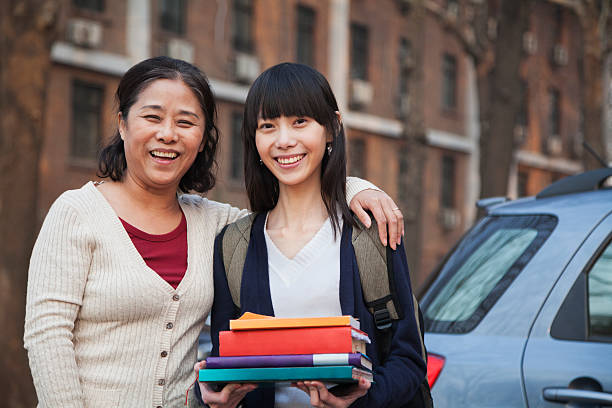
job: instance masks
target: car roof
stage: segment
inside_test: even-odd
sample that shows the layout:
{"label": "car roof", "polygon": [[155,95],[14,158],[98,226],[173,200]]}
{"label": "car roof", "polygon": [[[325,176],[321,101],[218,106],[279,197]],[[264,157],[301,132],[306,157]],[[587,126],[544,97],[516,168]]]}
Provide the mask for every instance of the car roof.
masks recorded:
{"label": "car roof", "polygon": [[[547,187],[534,197],[528,197],[513,201],[509,201],[502,199],[496,199],[482,200],[486,207],[489,215],[529,214],[529,213],[554,215],[560,219],[577,217],[583,222],[599,220],[612,211],[612,188],[604,186],[605,181],[612,177],[612,168],[601,168],[561,179]],[[487,202],[492,204],[487,206]]]}

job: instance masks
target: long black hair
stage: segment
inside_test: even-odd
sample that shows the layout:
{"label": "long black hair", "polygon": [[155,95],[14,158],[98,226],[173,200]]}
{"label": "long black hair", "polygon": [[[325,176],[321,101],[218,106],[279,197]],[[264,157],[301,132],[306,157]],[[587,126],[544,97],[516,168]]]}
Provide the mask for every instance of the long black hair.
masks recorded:
{"label": "long black hair", "polygon": [[282,116],[300,116],[311,117],[324,127],[331,137],[331,153],[326,149],[322,162],[321,179],[321,194],[335,234],[339,229],[339,219],[337,211],[339,210],[344,221],[352,225],[354,224],[346,199],[346,167],[345,134],[342,124],[337,115],[338,105],[328,82],[322,74],[309,66],[293,63],[281,63],[266,70],[256,79],[250,89],[245,103],[242,136],[244,148],[244,160],[245,182],[251,210],[255,212],[268,211],[276,207],[279,197],[279,183],[275,176],[260,161],[255,140],[258,118],[273,119]]}
{"label": "long black hair", "polygon": [[[182,81],[192,90],[198,101],[204,114],[205,124],[203,137],[204,149],[196,155],[194,162],[179,182],[179,188],[186,192],[191,190],[201,193],[208,191],[214,186],[216,165],[215,157],[219,135],[215,122],[217,114],[215,100],[207,79],[204,73],[195,66],[184,61],[163,56],[143,60],[129,69],[121,79],[116,92],[116,101],[118,105],[118,111],[124,119],[127,119],[129,111],[138,98],[141,92],[154,81],[160,79],[178,79]],[[98,176],[104,178],[108,177],[115,181],[121,181],[127,166],[123,141],[117,129],[110,141],[101,151],[98,158]]]}

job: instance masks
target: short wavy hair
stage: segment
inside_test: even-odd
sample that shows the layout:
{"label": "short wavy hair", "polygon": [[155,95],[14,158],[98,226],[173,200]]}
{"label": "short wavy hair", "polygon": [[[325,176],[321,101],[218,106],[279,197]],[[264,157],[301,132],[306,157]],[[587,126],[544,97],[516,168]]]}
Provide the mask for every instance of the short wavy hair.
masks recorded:
{"label": "short wavy hair", "polygon": [[[207,79],[204,73],[194,65],[181,60],[161,56],[145,60],[133,66],[123,75],[117,89],[115,97],[118,107],[117,111],[122,117],[127,118],[129,111],[142,91],[153,82],[159,79],[178,79],[183,81],[193,92],[199,102],[205,118],[205,127],[203,136],[204,148],[197,155],[194,162],[179,182],[179,188],[183,191],[193,191],[204,194],[215,186],[217,164],[215,159],[219,136],[218,130],[216,126],[217,113],[215,100]],[[109,178],[114,181],[121,181],[127,166],[123,141],[117,129],[107,145],[101,149],[98,159],[98,176],[102,178]]]}

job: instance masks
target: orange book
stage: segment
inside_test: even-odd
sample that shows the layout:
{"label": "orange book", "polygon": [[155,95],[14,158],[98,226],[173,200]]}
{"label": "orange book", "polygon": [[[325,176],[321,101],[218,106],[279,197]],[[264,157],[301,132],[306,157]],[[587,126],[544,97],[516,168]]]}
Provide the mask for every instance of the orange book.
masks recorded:
{"label": "orange book", "polygon": [[345,326],[349,326],[359,330],[360,326],[359,321],[349,315],[342,316],[326,317],[285,318],[280,318],[246,312],[238,319],[230,320],[230,330],[274,329],[281,328],[316,327]]}
{"label": "orange book", "polygon": [[219,356],[243,356],[266,355],[297,354],[346,353],[352,353],[359,352],[366,355],[365,343],[370,341],[366,334],[349,326],[338,326],[334,327],[314,327],[279,329],[229,331],[220,331],[219,336]]}

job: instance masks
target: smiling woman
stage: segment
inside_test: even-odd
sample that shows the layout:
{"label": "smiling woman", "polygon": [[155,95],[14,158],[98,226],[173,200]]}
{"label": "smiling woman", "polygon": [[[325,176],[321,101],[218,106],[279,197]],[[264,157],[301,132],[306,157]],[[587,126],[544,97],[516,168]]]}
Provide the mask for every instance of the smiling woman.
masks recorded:
{"label": "smiling woman", "polygon": [[[187,192],[205,193],[215,185],[215,154],[218,140],[215,100],[206,78],[198,68],[186,62],[165,57],[155,57],[141,62],[129,69],[120,81],[116,95],[118,106],[116,133],[99,156],[99,174],[106,182],[89,182],[79,189],[65,192],[54,203],[46,217],[31,256],[28,282],[24,341],[40,406],[67,407],[122,406],[127,407],[184,405],[186,391],[193,382],[192,367],[196,360],[197,340],[213,302],[213,247],[215,237],[224,226],[243,216],[248,212]],[[380,203],[390,206],[392,201],[384,193],[370,190],[358,194],[374,214],[385,214]],[[353,181],[349,201],[360,190],[371,188],[370,183]],[[363,211],[358,198],[352,202],[356,211]],[[397,224],[389,223],[390,231],[398,231]],[[198,405],[192,397],[188,404]]]}

